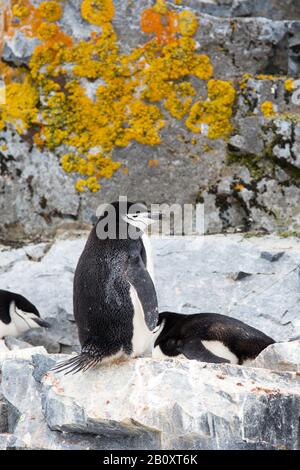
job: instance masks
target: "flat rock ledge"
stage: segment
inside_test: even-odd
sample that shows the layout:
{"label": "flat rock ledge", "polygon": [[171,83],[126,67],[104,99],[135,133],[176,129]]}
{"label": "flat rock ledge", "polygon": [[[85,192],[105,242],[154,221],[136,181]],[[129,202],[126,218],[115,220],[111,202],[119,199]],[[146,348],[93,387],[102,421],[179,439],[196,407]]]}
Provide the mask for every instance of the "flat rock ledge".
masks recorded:
{"label": "flat rock ledge", "polygon": [[69,356],[47,353],[43,346],[0,352],[1,383],[0,402],[0,449],[201,449],[299,449],[300,381],[300,340],[271,346],[263,352],[250,367],[210,364],[186,360],[154,360],[150,358],[140,358],[124,363],[67,376],[49,371],[54,364]]}

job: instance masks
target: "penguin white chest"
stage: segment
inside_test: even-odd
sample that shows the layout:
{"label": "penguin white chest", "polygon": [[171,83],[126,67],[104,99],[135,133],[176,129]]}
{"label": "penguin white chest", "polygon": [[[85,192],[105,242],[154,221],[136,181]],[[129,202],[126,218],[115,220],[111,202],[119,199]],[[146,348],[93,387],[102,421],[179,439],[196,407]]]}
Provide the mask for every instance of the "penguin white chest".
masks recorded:
{"label": "penguin white chest", "polygon": [[142,242],[144,246],[146,254],[146,267],[153,282],[153,284],[155,283],[154,278],[154,262],[153,251],[151,243],[149,236],[145,233],[142,236]]}
{"label": "penguin white chest", "polygon": [[134,313],[133,316],[133,325],[132,348],[132,356],[135,357],[141,356],[147,352],[150,352],[152,343],[153,335],[152,331],[149,330],[145,321],[143,308],[136,290],[131,284],[130,289],[130,295],[133,306]]}

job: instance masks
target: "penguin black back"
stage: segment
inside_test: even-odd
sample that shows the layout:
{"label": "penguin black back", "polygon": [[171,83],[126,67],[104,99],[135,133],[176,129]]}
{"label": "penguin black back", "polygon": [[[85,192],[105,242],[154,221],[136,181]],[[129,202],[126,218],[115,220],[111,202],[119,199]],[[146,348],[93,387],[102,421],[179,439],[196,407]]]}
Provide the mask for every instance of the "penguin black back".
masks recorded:
{"label": "penguin black back", "polygon": [[154,357],[161,352],[166,356],[173,357],[181,354],[190,359],[194,359],[205,362],[229,362],[241,364],[245,361],[254,359],[259,353],[269,345],[274,343],[274,340],[266,335],[262,332],[236,319],[216,313],[203,313],[187,315],[170,312],[163,312],[159,314],[159,323],[161,327],[154,345],[154,351],[158,348]]}

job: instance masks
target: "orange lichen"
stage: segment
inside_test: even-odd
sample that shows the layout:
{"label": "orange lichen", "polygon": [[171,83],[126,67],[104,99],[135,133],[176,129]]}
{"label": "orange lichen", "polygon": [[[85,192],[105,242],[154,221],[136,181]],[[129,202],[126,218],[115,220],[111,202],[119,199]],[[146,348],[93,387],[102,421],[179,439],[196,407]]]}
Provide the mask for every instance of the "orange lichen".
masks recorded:
{"label": "orange lichen", "polygon": [[238,191],[238,192],[244,189],[245,187],[243,184],[239,183],[238,183],[234,185],[234,190]]}
{"label": "orange lichen", "polygon": [[142,14],[141,21],[141,28],[144,33],[151,34],[155,34],[158,43],[166,44],[175,40],[176,38],[176,34],[178,31],[179,26],[178,21],[178,17],[177,13],[169,10],[165,6],[165,2],[158,2],[153,8],[149,8],[145,10]]}

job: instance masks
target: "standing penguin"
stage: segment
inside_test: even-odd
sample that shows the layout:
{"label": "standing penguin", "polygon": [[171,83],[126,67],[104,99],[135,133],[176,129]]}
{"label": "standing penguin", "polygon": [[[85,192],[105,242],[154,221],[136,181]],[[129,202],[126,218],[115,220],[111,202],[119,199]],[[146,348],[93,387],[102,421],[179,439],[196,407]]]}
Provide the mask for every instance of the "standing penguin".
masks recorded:
{"label": "standing penguin", "polygon": [[49,327],[48,323],[41,319],[38,311],[36,307],[24,297],[22,295],[4,290],[0,290],[0,339],[6,336],[18,336],[32,328],[43,327]]}
{"label": "standing penguin", "polygon": [[195,359],[203,362],[243,364],[247,360],[253,360],[264,349],[275,341],[264,333],[236,319],[219,314],[211,313],[204,313],[187,315],[170,312],[163,312],[159,314],[159,319],[158,323],[160,327],[156,334],[156,339],[154,343],[153,358],[167,358],[179,356],[183,356],[189,359]]}
{"label": "standing penguin", "polygon": [[145,242],[146,238],[145,229],[152,221],[145,205],[121,201],[107,206],[91,232],[77,266],[74,279],[73,299],[75,320],[77,324],[80,342],[82,347],[81,354],[57,366],[54,370],[64,370],[70,372],[84,371],[101,363],[108,363],[120,359],[140,356],[150,349],[153,339],[153,331],[156,326],[158,318],[157,298],[153,280],[153,266],[149,243]]}

